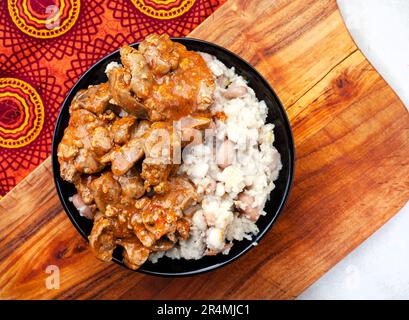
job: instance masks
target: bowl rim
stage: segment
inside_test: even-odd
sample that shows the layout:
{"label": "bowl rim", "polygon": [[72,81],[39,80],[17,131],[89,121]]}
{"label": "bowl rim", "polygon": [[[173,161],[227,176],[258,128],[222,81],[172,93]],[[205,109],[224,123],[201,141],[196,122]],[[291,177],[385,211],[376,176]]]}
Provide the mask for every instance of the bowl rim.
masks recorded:
{"label": "bowl rim", "polygon": [[[208,46],[212,47],[218,51],[223,51],[242,63],[256,75],[267,88],[279,108],[284,120],[284,124],[289,146],[289,174],[286,183],[283,196],[275,213],[267,223],[264,229],[255,235],[251,242],[238,253],[222,262],[210,265],[193,271],[177,272],[159,272],[148,270],[144,270],[143,266],[137,270],[133,270],[125,266],[123,262],[113,257],[112,261],[117,264],[131,271],[137,272],[149,275],[164,277],[183,277],[203,274],[220,268],[231,263],[244,255],[260,241],[268,232],[281,214],[288,200],[294,179],[295,155],[294,139],[289,119],[285,109],[277,95],[266,79],[248,62],[236,54],[225,48],[213,43],[199,39],[187,37],[171,37],[170,40],[182,43],[191,43]],[[61,105],[57,118],[53,132],[51,154],[53,178],[59,199],[65,212],[74,226],[84,239],[88,242],[88,236],[76,220],[68,207],[59,181],[60,174],[57,168],[58,164],[57,151],[58,144],[56,143],[57,129],[61,130],[60,128],[65,109],[68,108],[67,104],[74,92],[78,92],[78,85],[95,67],[108,60],[119,52],[118,48],[96,62],[82,74],[69,91]],[[132,47],[138,46],[140,42],[135,42],[128,45]]]}

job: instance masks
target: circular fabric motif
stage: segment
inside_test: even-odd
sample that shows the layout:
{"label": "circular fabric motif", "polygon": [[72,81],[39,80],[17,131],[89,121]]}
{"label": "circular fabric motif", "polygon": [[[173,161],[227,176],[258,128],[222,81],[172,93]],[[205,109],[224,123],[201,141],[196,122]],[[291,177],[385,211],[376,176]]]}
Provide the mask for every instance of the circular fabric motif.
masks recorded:
{"label": "circular fabric motif", "polygon": [[172,19],[180,16],[187,12],[192,7],[196,0],[131,0],[138,10],[139,10],[146,15],[157,19],[164,20]]}
{"label": "circular fabric motif", "polygon": [[57,37],[65,33],[70,30],[77,20],[80,12],[80,0],[8,0],[8,9],[12,20],[19,29],[26,34],[33,37],[44,39]]}
{"label": "circular fabric motif", "polygon": [[[16,54],[6,55],[0,52],[0,92],[2,96],[0,100],[0,138],[0,195],[5,195],[30,172],[46,159],[50,155],[53,130],[59,110],[67,92],[59,85],[56,77],[44,65],[44,59],[40,62],[33,59],[28,59]],[[27,120],[27,125],[22,126]]]}
{"label": "circular fabric motif", "polygon": [[0,78],[0,147],[9,148],[19,148],[28,145],[39,135],[44,123],[44,107],[41,98],[35,89],[29,84],[19,79],[13,78]]}
{"label": "circular fabric motif", "polygon": [[[89,45],[93,40],[95,35],[99,32],[104,32],[102,25],[103,19],[106,20],[105,9],[108,1],[104,0],[81,1],[81,6],[77,20],[70,30],[53,38],[44,39],[35,37],[22,32],[13,21],[9,12],[8,7],[10,0],[0,0],[0,48],[4,47],[2,53],[9,55],[19,54],[31,61],[43,60],[45,58],[48,62],[54,59],[65,60],[51,65],[52,68],[62,68],[65,64],[69,63],[68,58],[81,51],[83,47]],[[56,3],[58,0],[29,0],[38,7],[35,11],[39,11],[38,4],[44,2],[48,7],[48,3]],[[129,0],[125,0],[129,2],[136,12],[137,10]],[[67,4],[69,0],[64,0]]]}
{"label": "circular fabric motif", "polygon": [[[168,4],[165,4],[165,0],[160,1],[156,0],[153,6],[153,0],[144,0],[143,4],[147,4],[145,9],[139,9],[132,0],[117,0],[107,2],[107,8],[111,10],[114,18],[118,20],[122,27],[127,29],[127,33],[134,35],[135,41],[140,41],[150,33],[156,33],[160,34],[165,33],[174,37],[180,37],[185,36],[217,9],[221,5],[227,0],[193,0],[191,8],[179,16],[165,16],[161,19],[156,19],[157,12],[154,18],[144,13],[151,7],[150,13],[161,10],[169,11],[171,7],[177,4],[176,0],[171,1],[167,0]],[[182,2],[179,0],[179,4]]]}

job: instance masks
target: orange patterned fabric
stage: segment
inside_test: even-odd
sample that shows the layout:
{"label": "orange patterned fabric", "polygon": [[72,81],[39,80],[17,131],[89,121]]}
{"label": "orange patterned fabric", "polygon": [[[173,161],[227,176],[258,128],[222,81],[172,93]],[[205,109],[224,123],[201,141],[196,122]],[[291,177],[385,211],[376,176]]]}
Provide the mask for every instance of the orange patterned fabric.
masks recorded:
{"label": "orange patterned fabric", "polygon": [[166,33],[176,37],[185,36],[222,4],[227,0],[1,0],[0,5],[0,197],[3,196],[50,154],[53,128],[61,105],[69,90],[81,75],[95,62],[124,44],[140,41],[149,33]]}

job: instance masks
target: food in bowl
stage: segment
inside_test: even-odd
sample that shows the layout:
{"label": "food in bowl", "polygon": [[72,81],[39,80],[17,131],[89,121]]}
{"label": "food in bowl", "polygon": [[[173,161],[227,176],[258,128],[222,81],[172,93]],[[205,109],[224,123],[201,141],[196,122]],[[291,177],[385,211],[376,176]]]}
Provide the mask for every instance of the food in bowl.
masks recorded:
{"label": "food in bowl", "polygon": [[81,215],[94,221],[89,239],[90,246],[100,260],[110,261],[116,247],[123,247],[123,261],[130,269],[137,269],[148,259],[154,262],[164,256],[172,258],[199,259],[205,256],[228,253],[234,242],[250,238],[258,232],[256,223],[260,215],[266,214],[263,208],[281,168],[280,155],[274,147],[274,125],[266,124],[267,106],[263,101],[259,101],[244,79],[211,55],[187,50],[183,45],[172,41],[165,35],[150,35],[135,49],[126,46],[120,50],[121,64],[113,62],[106,67],[108,82],[90,87],[77,93],[71,104],[69,124],[59,145],[57,154],[62,178],[75,185],[77,193],[70,198]]}

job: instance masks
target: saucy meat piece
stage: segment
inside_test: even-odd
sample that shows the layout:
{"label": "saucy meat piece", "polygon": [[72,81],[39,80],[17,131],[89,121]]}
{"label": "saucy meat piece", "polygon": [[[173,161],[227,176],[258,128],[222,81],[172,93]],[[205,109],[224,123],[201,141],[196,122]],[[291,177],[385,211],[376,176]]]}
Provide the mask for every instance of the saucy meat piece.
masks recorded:
{"label": "saucy meat piece", "polygon": [[151,34],[146,37],[144,41],[140,43],[139,50],[142,54],[151,68],[152,72],[155,76],[161,76],[166,74],[178,67],[179,61],[180,56],[178,51],[184,46],[170,40],[168,35],[165,34],[161,35],[155,34]]}
{"label": "saucy meat piece", "polygon": [[143,246],[143,244],[135,237],[130,239],[118,239],[117,244],[123,247],[123,256],[125,265],[134,270],[138,269],[149,257],[150,250]]}
{"label": "saucy meat piece", "polygon": [[[118,176],[125,174],[128,171],[145,155],[143,163],[141,176],[145,181],[145,189],[149,190],[153,187],[155,191],[161,193],[166,192],[167,188],[166,184],[169,176],[177,170],[178,165],[174,163],[173,154],[174,150],[181,150],[181,140],[189,140],[185,136],[191,136],[193,129],[206,127],[210,122],[209,118],[199,117],[188,117],[180,119],[180,132],[174,129],[172,124],[168,122],[156,122],[152,124],[147,121],[141,121],[138,126],[133,138],[122,146],[113,148],[110,153],[100,159],[101,163],[107,163],[111,162],[111,168],[113,173]],[[112,129],[119,120],[117,120],[112,127]],[[115,130],[111,129],[111,132]]]}
{"label": "saucy meat piece", "polygon": [[105,154],[111,150],[113,146],[114,145],[111,137],[109,128],[108,127],[104,127],[100,126],[102,127],[97,127],[93,130],[93,134],[90,138],[91,145],[91,149],[97,156],[101,156]]}
{"label": "saucy meat piece", "polygon": [[101,114],[107,109],[111,96],[107,82],[102,84],[90,86],[86,89],[80,90],[74,97],[70,107],[70,112],[80,109],[85,109],[96,114]]}
{"label": "saucy meat piece", "polygon": [[151,157],[162,161],[163,162],[171,162],[172,153],[173,149],[177,148],[180,143],[178,132],[174,130],[172,122],[154,122],[144,134],[143,136],[144,142],[144,151],[147,158]]}
{"label": "saucy meat piece", "polygon": [[116,237],[129,237],[134,235],[129,231],[133,229],[128,220],[128,216],[133,214],[135,210],[134,204],[136,199],[142,197],[145,192],[144,185],[139,173],[136,169],[132,169],[122,176],[114,176],[110,171],[103,173],[100,177],[92,176],[83,176],[75,182],[78,193],[70,199],[81,215],[89,219],[92,219],[97,208],[102,213],[107,217],[116,218],[114,225],[114,233]]}
{"label": "saucy meat piece", "polygon": [[154,122],[144,136],[145,140],[144,146],[145,158],[142,164],[142,169],[141,176],[145,182],[145,187],[148,191],[153,187],[154,191],[158,193],[164,193],[168,191],[169,187],[168,178],[177,171],[179,165],[177,157],[180,155],[182,146],[198,134],[201,140],[201,132],[194,129],[202,129],[206,127],[210,124],[210,119],[205,117],[191,116],[182,118],[177,122],[175,122],[175,127],[172,123],[166,122]]}
{"label": "saucy meat piece", "polygon": [[[149,201],[143,201],[136,204],[136,208],[141,209],[141,215],[143,224],[146,230],[148,230],[154,236],[155,240],[159,239],[164,235],[175,232],[176,227],[175,224],[177,219],[177,215],[175,209],[169,206],[164,206],[162,202],[154,198]],[[140,208],[141,202],[143,204]]]}
{"label": "saucy meat piece", "polygon": [[93,203],[94,202],[94,198],[92,193],[90,189],[90,184],[96,177],[89,175],[91,176],[82,176],[75,182],[75,186],[79,194],[83,200],[85,204],[89,205]]}
{"label": "saucy meat piece", "polygon": [[108,204],[120,203],[120,199],[122,190],[121,191],[121,186],[118,181],[115,180],[112,172],[109,171],[104,173],[99,177],[91,181],[89,187],[92,193],[95,202],[99,210],[104,214]]}
{"label": "saucy meat piece", "polygon": [[78,193],[74,195],[71,199],[72,202],[79,212],[81,216],[83,216],[89,219],[93,219],[95,213],[97,208],[94,202],[94,198],[92,193],[90,189],[90,183],[96,177],[90,176],[82,176],[74,182],[74,183]]}
{"label": "saucy meat piece", "polygon": [[170,182],[172,186],[172,190],[167,194],[154,196],[156,200],[161,202],[166,206],[173,206],[177,211],[178,215],[181,215],[183,211],[192,206],[196,203],[198,199],[196,191],[190,181],[186,178],[178,176],[171,178]]}
{"label": "saucy meat piece", "polygon": [[70,199],[78,211],[80,215],[88,219],[93,219],[96,210],[96,206],[95,204],[91,205],[87,205],[83,200],[80,194],[74,194]]}
{"label": "saucy meat piece", "polygon": [[171,188],[168,182],[168,178],[177,170],[178,165],[153,163],[149,162],[149,159],[145,159],[142,164],[142,169],[141,176],[144,180],[144,185],[145,189],[149,192],[152,188],[157,193],[166,193]]}
{"label": "saucy meat piece", "polygon": [[189,142],[190,142],[196,138],[198,143],[202,143],[202,134],[201,130],[203,130],[209,127],[212,121],[210,115],[205,114],[200,116],[189,116],[181,118],[176,124],[177,128],[178,128],[182,143],[182,146],[185,146]]}
{"label": "saucy meat piece", "polygon": [[[145,120],[141,121],[136,127],[136,125],[130,126],[130,123],[129,119],[125,121],[129,121],[126,125],[121,122],[117,126],[128,126],[126,137],[129,133],[130,139],[126,143],[121,146],[117,146],[113,148],[110,152],[101,157],[100,162],[106,164],[111,163],[111,168],[113,173],[118,176],[122,175],[129,171],[144,155],[144,149],[145,141],[144,136],[147,130],[149,130],[150,122]],[[111,128],[111,132],[114,136],[117,129],[113,127],[120,120],[117,120]],[[114,138],[115,141],[115,135]]]}
{"label": "saucy meat piece", "polygon": [[145,192],[144,183],[138,171],[134,168],[129,170],[126,174],[119,176],[113,176],[119,183],[121,187],[121,203],[133,204],[133,201],[143,196]]}
{"label": "saucy meat piece", "polygon": [[179,239],[180,238],[181,240],[185,240],[188,238],[190,229],[190,221],[185,218],[180,218],[176,223],[176,231]]}
{"label": "saucy meat piece", "polygon": [[136,212],[134,212],[130,218],[130,223],[132,226],[135,234],[142,243],[144,246],[149,248],[153,246],[156,241],[155,235],[146,229],[143,222],[142,218],[142,214],[140,210],[136,208],[141,208],[146,205],[148,204],[148,198],[144,198],[136,202],[135,208],[137,209]]}
{"label": "saucy meat piece", "polygon": [[138,124],[137,126],[134,126],[134,130],[132,130],[131,135],[132,138],[142,138],[145,134],[150,128],[152,124],[150,121],[146,120],[141,120]]}
{"label": "saucy meat piece", "polygon": [[125,144],[123,146],[114,148],[109,155],[102,160],[105,161],[111,161],[111,169],[114,174],[119,176],[124,174],[130,170],[135,164],[139,160],[143,157],[144,153],[143,147],[144,143],[143,139],[137,138],[132,138]]}
{"label": "saucy meat piece", "polygon": [[181,117],[205,111],[212,104],[215,86],[213,76],[202,57],[198,54],[194,52],[186,50],[183,46],[176,47],[180,57],[178,68],[156,80],[153,84],[152,90],[153,94],[144,101],[144,103],[148,111],[149,119],[153,121],[174,120],[180,119]]}
{"label": "saucy meat piece", "polygon": [[[161,35],[151,34],[139,46],[139,51],[129,47],[121,48],[121,61],[125,67],[112,68],[107,72],[110,80],[110,86],[114,100],[127,111],[133,108],[128,108],[130,97],[144,106],[151,121],[166,121],[177,120],[185,116],[205,111],[212,104],[215,87],[213,76],[204,59],[198,53],[188,50],[181,44],[171,41],[167,35]],[[121,92],[121,98],[118,93]]]}
{"label": "saucy meat piece", "polygon": [[167,182],[170,175],[177,170],[178,165],[174,164],[173,151],[178,147],[180,151],[180,140],[173,128],[172,123],[162,122],[155,122],[144,135],[144,148],[145,158],[142,164],[142,169],[141,176],[145,182],[145,189],[149,191],[153,187],[156,192],[161,193],[168,191]]}
{"label": "saucy meat piece", "polygon": [[[135,236],[133,229],[130,223],[129,219],[136,210],[134,205],[118,205],[112,207],[115,212],[113,219],[114,223],[113,224],[113,231],[116,238],[126,239],[131,238]],[[111,205],[107,205],[106,215],[110,208]]]}
{"label": "saucy meat piece", "polygon": [[[140,210],[141,216],[137,217],[141,219],[146,229],[158,240],[163,236],[169,234],[174,234],[177,230],[177,220],[182,217],[183,213],[182,212],[188,207],[195,204],[197,200],[197,195],[191,183],[187,179],[180,177],[171,178],[172,189],[167,194],[156,194],[151,198],[144,197],[136,202],[135,207]],[[181,233],[185,233],[179,225]],[[186,224],[182,226],[186,228]]]}
{"label": "saucy meat piece", "polygon": [[111,128],[111,132],[112,138],[115,144],[121,145],[125,143],[130,139],[132,131],[132,129],[136,121],[136,118],[131,116],[126,116],[116,120],[113,124]]}
{"label": "saucy meat piece", "polygon": [[[113,252],[116,246],[119,245],[124,248],[123,255],[125,264],[132,269],[137,269],[146,261],[149,256],[150,250],[145,247],[132,232],[128,227],[127,220],[121,220],[120,216],[115,219],[105,217],[99,212],[95,217],[93,227],[90,236],[88,237],[90,246],[97,258],[104,261],[111,261]],[[128,217],[125,211],[124,217]]]}
{"label": "saucy meat piece", "polygon": [[[126,175],[120,176],[114,176],[112,172],[108,171],[104,173],[98,178],[93,179],[89,184],[89,188],[92,194],[94,200],[99,210],[107,216],[112,217],[121,217],[123,223],[128,223],[127,216],[135,211],[134,206],[135,200],[143,196],[145,192],[142,179],[136,169],[131,169]],[[123,212],[124,216],[120,216]]]}
{"label": "saucy meat piece", "polygon": [[121,60],[125,68],[130,71],[131,77],[130,88],[135,95],[140,99],[146,99],[150,94],[153,81],[153,77],[152,73],[149,68],[148,64],[144,57],[139,51],[128,46],[126,46],[122,48],[121,47],[120,52]]}
{"label": "saucy meat piece", "polygon": [[135,125],[131,128],[129,133],[130,137],[129,141],[121,146],[117,146],[112,149],[110,153],[101,158],[101,162],[106,164],[112,162],[111,168],[114,174],[119,176],[124,174],[130,170],[144,155],[144,135],[149,128],[151,124],[149,121],[141,120],[137,126]]}
{"label": "saucy meat piece", "polygon": [[102,120],[90,111],[82,109],[72,111],[68,127],[64,130],[64,135],[58,147],[57,154],[60,165],[60,173],[62,178],[67,181],[72,182],[82,173],[89,174],[95,173],[100,171],[106,166],[99,161],[99,156],[109,149],[112,145],[109,139],[106,135],[108,123]]}
{"label": "saucy meat piece", "polygon": [[90,246],[96,257],[103,261],[111,261],[113,252],[116,246],[115,237],[114,237],[112,220],[105,218],[102,214],[98,213],[94,219],[94,224],[90,236],[88,237]]}
{"label": "saucy meat piece", "polygon": [[110,92],[112,96],[113,102],[121,107],[129,114],[133,115],[138,118],[146,118],[146,110],[144,106],[134,94],[131,90],[131,84],[132,76],[129,70],[123,67],[111,67],[107,72],[109,87]]}

